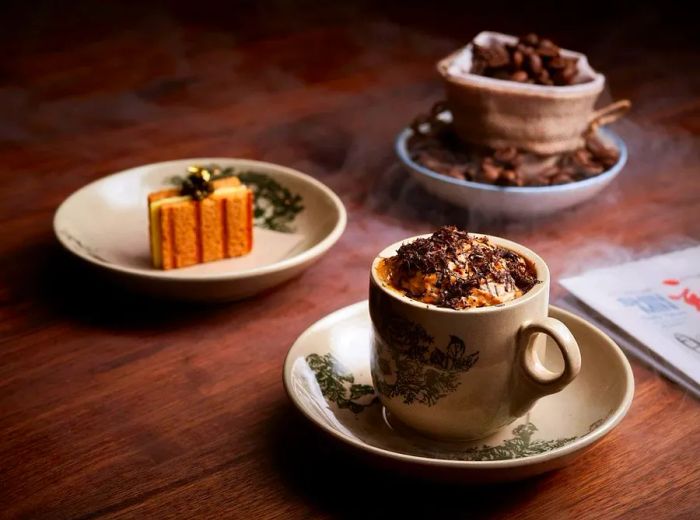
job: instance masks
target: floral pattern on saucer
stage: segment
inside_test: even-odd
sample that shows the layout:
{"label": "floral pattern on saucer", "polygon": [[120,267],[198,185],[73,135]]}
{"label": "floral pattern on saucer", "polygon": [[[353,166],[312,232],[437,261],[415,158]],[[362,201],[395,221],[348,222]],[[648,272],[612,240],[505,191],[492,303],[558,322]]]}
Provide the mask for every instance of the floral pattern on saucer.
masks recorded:
{"label": "floral pattern on saucer", "polygon": [[[366,384],[357,384],[353,375],[340,366],[337,360],[333,358],[332,354],[319,355],[314,353],[306,356],[306,361],[314,374],[324,397],[341,409],[348,408],[354,413],[360,413],[366,408],[379,402],[373,387]],[[369,401],[361,402],[367,396],[372,396]]]}
{"label": "floral pattern on saucer", "polygon": [[[373,333],[369,301],[364,301],[338,310],[322,318],[303,332],[291,347],[284,364],[284,386],[292,402],[311,422],[334,438],[369,456],[368,462],[381,457],[382,467],[391,467],[404,474],[412,474],[425,478],[482,484],[523,479],[566,466],[587,449],[597,443],[621,421],[633,400],[634,382],[631,367],[619,347],[595,326],[566,311],[550,306],[548,314],[566,324],[579,342],[583,363],[579,376],[561,392],[539,399],[527,415],[483,439],[474,441],[437,441],[420,436],[399,423],[379,403],[372,384],[371,369],[371,337]],[[561,361],[558,350],[549,339],[543,362],[554,370]]]}
{"label": "floral pattern on saucer", "polygon": [[[376,414],[382,408],[372,385],[356,383],[356,377],[344,367],[329,353],[322,355],[313,352],[305,357],[306,362],[314,375],[327,406],[349,411],[357,415],[374,406]],[[583,435],[578,435],[548,440],[535,438],[535,434],[538,430],[537,426],[530,421],[530,413],[523,422],[510,430],[510,437],[495,445],[481,444],[477,441],[469,443],[470,447],[463,448],[453,444],[454,449],[442,451],[441,457],[449,460],[486,461],[515,459],[544,453],[571,443]],[[594,421],[584,434],[594,430],[606,420],[607,416]],[[422,452],[422,447],[418,443],[413,447]],[[368,427],[373,419],[366,419]],[[391,428],[390,424],[385,424],[386,428]]]}

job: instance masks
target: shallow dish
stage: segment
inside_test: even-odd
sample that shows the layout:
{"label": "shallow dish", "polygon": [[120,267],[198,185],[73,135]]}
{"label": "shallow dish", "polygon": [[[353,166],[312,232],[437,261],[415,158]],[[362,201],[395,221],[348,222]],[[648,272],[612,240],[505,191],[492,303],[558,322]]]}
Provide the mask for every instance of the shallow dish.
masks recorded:
{"label": "shallow dish", "polygon": [[[288,280],[312,264],[338,240],[346,226],[346,211],[340,199],[326,186],[309,176],[292,169],[269,163],[239,159],[209,157],[178,160],[151,164],[130,169],[99,179],[85,186],[68,197],[57,210],[54,219],[54,231],[59,241],[68,251],[114,278],[122,285],[156,296],[188,300],[211,301],[240,299]],[[187,166],[194,164],[204,165],[217,164],[223,168],[232,167],[238,172],[252,172],[257,174],[256,214],[253,251],[247,256],[165,271],[153,268],[150,260],[147,205],[147,194],[171,186],[173,177],[184,176]],[[301,209],[287,211],[280,202],[287,194],[299,195]]]}
{"label": "shallow dish", "polygon": [[[424,476],[478,482],[517,480],[562,467],[599,441],[623,419],[632,402],[634,383],[631,367],[619,347],[596,327],[569,312],[550,306],[550,315],[566,324],[577,339],[582,354],[582,369],[577,378],[561,392],[542,398],[528,414],[490,437],[472,442],[438,442],[426,439],[403,428],[386,415],[373,390],[370,372],[370,322],[367,300],[330,314],[307,329],[291,347],[284,364],[284,385],[291,400],[308,419],[334,437],[389,465]],[[545,364],[555,370],[562,363],[554,348],[548,348]]]}
{"label": "shallow dish", "polygon": [[412,177],[430,193],[455,205],[486,216],[500,216],[511,218],[540,216],[553,213],[579,204],[593,197],[604,189],[621,171],[627,160],[627,149],[621,138],[610,130],[600,130],[603,136],[611,141],[620,150],[620,157],[613,167],[597,176],[584,180],[556,186],[520,187],[499,186],[448,177],[419,164],[411,158],[408,148],[408,142],[413,133],[409,127],[398,135],[396,142],[396,151],[400,159],[407,168]]}

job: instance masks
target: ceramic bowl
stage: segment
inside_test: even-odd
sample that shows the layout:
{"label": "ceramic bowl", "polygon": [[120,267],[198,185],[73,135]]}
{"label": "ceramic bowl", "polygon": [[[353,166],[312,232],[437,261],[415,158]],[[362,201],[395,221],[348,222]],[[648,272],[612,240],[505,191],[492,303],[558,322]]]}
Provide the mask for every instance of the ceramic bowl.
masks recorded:
{"label": "ceramic bowl", "polygon": [[601,134],[618,148],[621,156],[613,167],[597,176],[584,180],[567,184],[551,186],[519,187],[499,186],[452,178],[429,169],[413,160],[408,149],[408,143],[414,131],[408,128],[400,133],[396,141],[396,152],[412,177],[430,193],[435,196],[457,206],[486,217],[525,218],[542,216],[573,207],[599,194],[621,171],[627,160],[627,149],[622,139],[610,130],[600,130]]}
{"label": "ceramic bowl", "polygon": [[[54,231],[59,241],[68,251],[125,287],[155,296],[184,300],[209,301],[233,300],[246,297],[281,283],[298,274],[316,261],[339,239],[346,225],[346,211],[340,199],[326,186],[309,176],[290,168],[264,162],[230,158],[206,157],[155,163],[126,170],[94,181],[69,196],[57,210],[54,219]],[[184,268],[165,271],[153,268],[150,260],[147,205],[147,194],[172,186],[172,178],[183,175],[187,167],[193,164],[233,167],[237,172],[257,172],[261,188],[256,195],[256,213],[253,250],[249,255]],[[286,193],[300,196],[303,210],[273,213]]]}
{"label": "ceramic bowl", "polygon": [[[285,361],[283,378],[286,390],[294,405],[317,427],[380,464],[425,477],[478,483],[521,479],[563,467],[597,443],[622,421],[633,400],[634,384],[632,370],[624,354],[612,340],[593,325],[569,312],[550,306],[549,315],[563,322],[572,332],[578,343],[582,358],[582,367],[578,377],[561,392],[540,399],[528,414],[486,438],[467,442],[442,442],[421,437],[392,420],[381,405],[372,385],[370,370],[370,321],[368,302],[364,301],[332,313],[308,328],[292,346]],[[548,344],[544,365],[553,370],[561,369],[561,358],[553,345]]]}

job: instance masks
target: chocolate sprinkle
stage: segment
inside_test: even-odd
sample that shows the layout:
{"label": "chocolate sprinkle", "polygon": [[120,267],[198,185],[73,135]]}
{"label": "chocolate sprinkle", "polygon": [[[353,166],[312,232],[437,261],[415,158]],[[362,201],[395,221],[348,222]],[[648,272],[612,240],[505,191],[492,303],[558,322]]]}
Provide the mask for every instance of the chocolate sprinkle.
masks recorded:
{"label": "chocolate sprinkle", "polygon": [[[490,243],[487,237],[475,237],[453,226],[444,226],[427,238],[421,238],[400,247],[396,255],[387,259],[388,273],[388,281],[396,288],[403,291],[409,296],[417,300],[455,309],[477,306],[489,305],[490,303],[475,304],[467,299],[489,283],[503,284],[505,290],[511,292],[517,288],[524,293],[531,289],[537,281],[532,267],[523,257],[512,251]],[[416,284],[411,282],[417,275],[435,282],[428,284]]]}

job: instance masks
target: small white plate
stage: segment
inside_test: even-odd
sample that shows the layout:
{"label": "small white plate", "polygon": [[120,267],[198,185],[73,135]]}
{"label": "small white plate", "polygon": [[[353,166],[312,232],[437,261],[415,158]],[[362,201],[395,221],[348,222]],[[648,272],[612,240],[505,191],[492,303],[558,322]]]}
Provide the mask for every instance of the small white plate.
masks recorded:
{"label": "small white plate", "polygon": [[[119,172],[90,183],[68,197],[57,210],[54,219],[54,231],[60,242],[68,251],[117,279],[121,285],[157,296],[188,300],[211,301],[231,300],[246,297],[283,282],[304,270],[329,249],[343,233],[347,220],[345,208],[339,198],[326,186],[309,176],[289,168],[269,163],[239,159],[211,157],[179,160],[150,164]],[[255,224],[253,249],[250,255],[166,271],[154,269],[151,264],[148,224],[147,197],[149,193],[173,186],[171,178],[185,175],[187,166],[216,164],[223,168],[232,167],[238,172],[251,172],[263,175],[262,180],[268,189],[266,193],[258,191],[255,202],[258,213]],[[281,211],[282,216],[274,216],[273,210],[281,205],[272,201],[275,195],[286,195],[285,189],[292,195],[300,195],[301,210]]]}
{"label": "small white plate", "polygon": [[[632,402],[634,383],[631,367],[619,347],[596,327],[569,312],[550,306],[550,315],[566,324],[577,339],[582,354],[582,369],[576,379],[561,392],[540,399],[529,413],[497,433],[482,440],[467,442],[441,442],[429,440],[390,423],[373,390],[370,372],[370,322],[367,300],[330,314],[307,329],[292,346],[285,361],[284,384],[289,397],[306,417],[334,437],[402,470],[425,476],[475,482],[489,482],[521,479],[564,466],[611,431],[624,417]],[[557,366],[557,348],[547,348],[546,366]]]}
{"label": "small white plate", "polygon": [[[577,205],[597,195],[619,174],[627,160],[627,149],[621,138],[610,130],[601,128],[600,133],[613,143],[620,153],[617,163],[608,170],[595,177],[563,185],[521,187],[499,186],[453,178],[434,171],[418,163],[412,159],[408,149],[408,142],[413,133],[409,127],[398,135],[396,142],[396,153],[414,179],[433,195],[457,206],[487,216],[500,216],[511,218],[543,216]],[[451,120],[451,115],[445,114],[445,121]]]}

